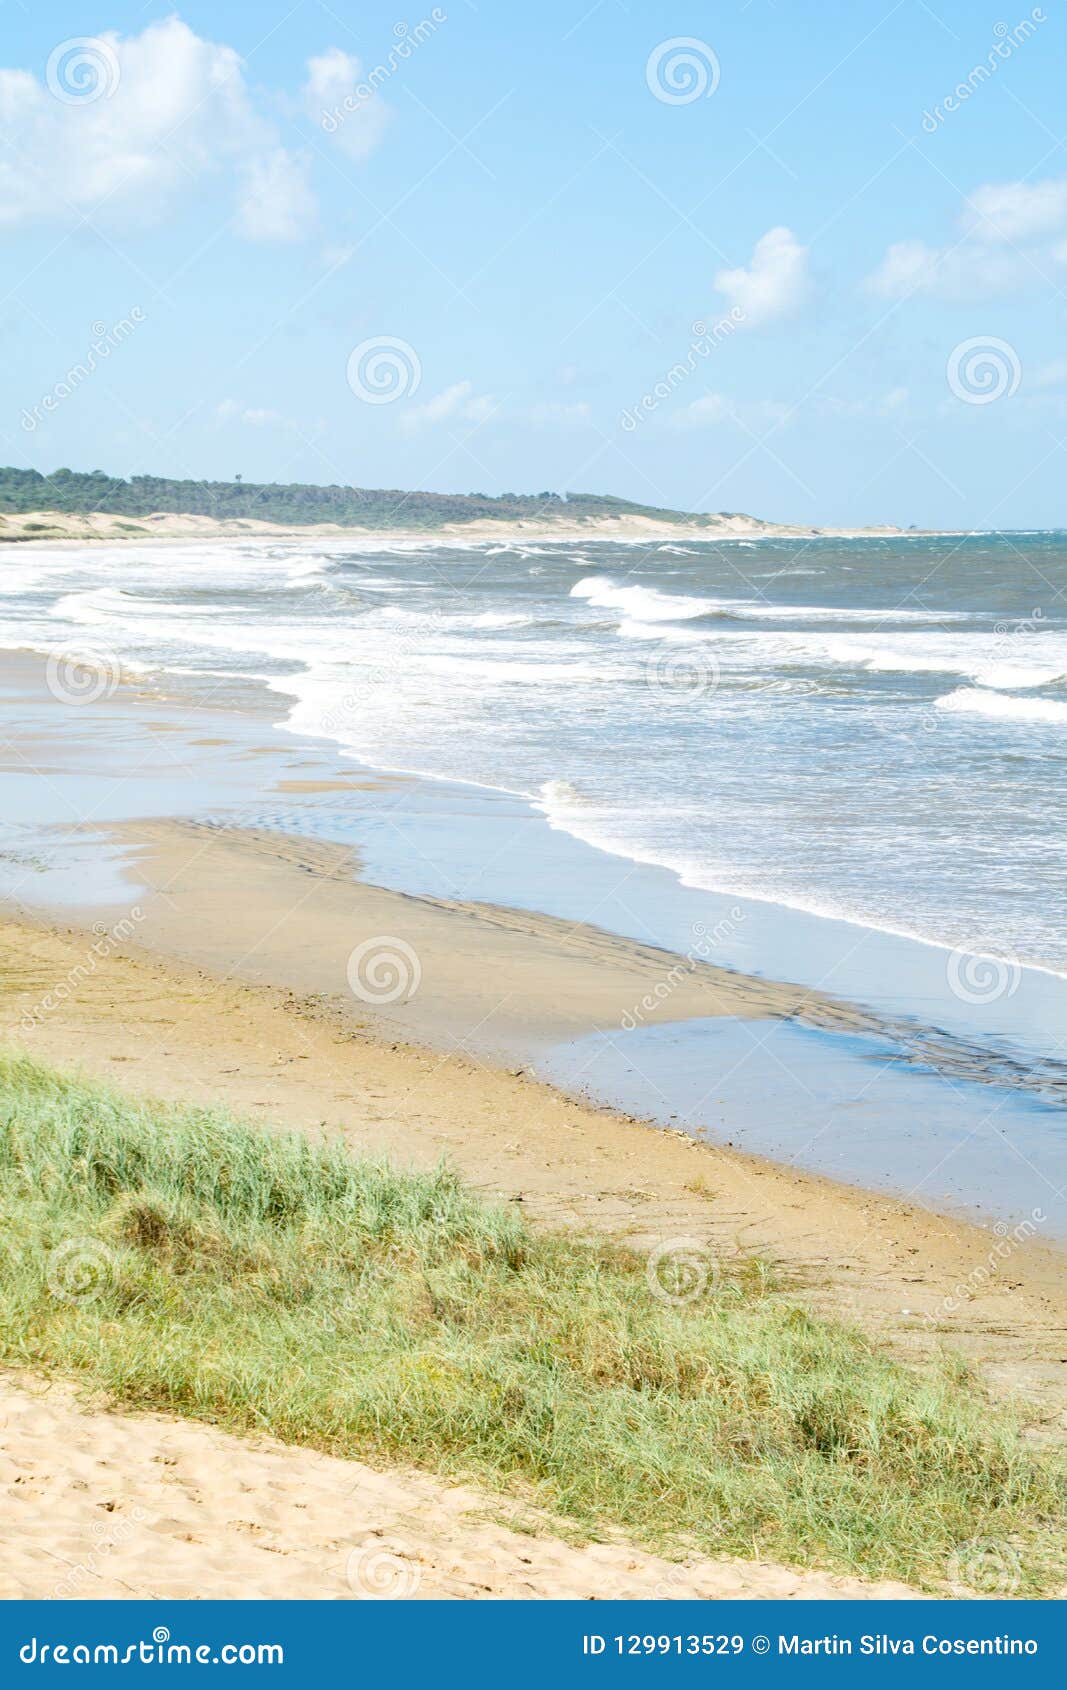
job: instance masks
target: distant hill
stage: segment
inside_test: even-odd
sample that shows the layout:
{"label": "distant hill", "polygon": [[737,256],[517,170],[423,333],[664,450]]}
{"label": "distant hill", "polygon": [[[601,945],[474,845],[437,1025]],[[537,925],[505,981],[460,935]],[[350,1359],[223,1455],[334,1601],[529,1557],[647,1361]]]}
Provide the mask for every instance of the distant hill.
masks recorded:
{"label": "distant hill", "polygon": [[45,477],[36,470],[0,467],[0,513],[56,512],[78,515],[96,513],[137,518],[159,513],[212,518],[223,522],[249,520],[290,526],[332,524],[359,529],[432,529],[449,524],[490,520],[578,521],[630,517],[689,526],[716,527],[723,518],[689,515],[605,495],[543,492],[537,495],[442,494],[328,485],[193,481],[143,476],[113,478],[100,471],[85,473],[63,468]]}

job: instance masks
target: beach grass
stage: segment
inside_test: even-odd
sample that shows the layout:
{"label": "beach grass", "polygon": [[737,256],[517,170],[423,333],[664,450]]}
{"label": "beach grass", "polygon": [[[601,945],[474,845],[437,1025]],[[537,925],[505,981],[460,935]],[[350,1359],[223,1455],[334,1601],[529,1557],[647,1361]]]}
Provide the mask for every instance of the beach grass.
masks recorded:
{"label": "beach grass", "polygon": [[15,1055],[0,1058],[0,1358],[82,1379],[127,1404],[190,1416],[351,1457],[397,1462],[476,1482],[596,1536],[614,1532],[661,1551],[761,1557],[938,1588],[997,1575],[993,1594],[1047,1593],[1059,1581],[1065,1476],[1052,1455],[1031,1448],[1010,1412],[993,1406],[956,1360],[907,1369],[856,1332],[808,1313],[753,1263],[721,1270],[698,1298],[670,1302],[644,1256],[601,1241],[527,1227],[514,1206],[488,1206],[445,1168],[418,1173],[355,1157],[340,1143],[265,1131],[212,1112],[131,1100]]}

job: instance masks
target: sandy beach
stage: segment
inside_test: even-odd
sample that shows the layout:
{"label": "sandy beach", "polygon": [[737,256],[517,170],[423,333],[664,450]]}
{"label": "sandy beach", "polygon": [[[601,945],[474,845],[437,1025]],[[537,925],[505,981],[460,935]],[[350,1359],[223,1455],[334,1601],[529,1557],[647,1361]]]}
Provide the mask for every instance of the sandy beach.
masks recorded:
{"label": "sandy beach", "polygon": [[846,528],[836,527],[817,528],[771,522],[745,515],[725,514],[668,521],[635,516],[591,517],[578,520],[547,515],[539,519],[476,520],[443,524],[431,531],[403,526],[369,530],[329,523],[308,523],[295,527],[253,518],[228,519],[161,512],[142,517],[43,510],[0,516],[0,543],[43,545],[161,543],[188,540],[207,541],[246,538],[302,540],[331,539],[367,539],[381,546],[429,539],[481,541],[537,540],[578,541],[593,539],[653,543],[694,534],[704,538],[807,537],[821,536],[854,537],[900,534],[901,530],[891,525]]}
{"label": "sandy beach", "polygon": [[[857,1326],[905,1360],[920,1361],[950,1347],[1001,1400],[1026,1403],[1036,1441],[1058,1440],[1067,1422],[1067,1259],[1059,1248],[1024,1234],[998,1254],[998,1235],[951,1216],[591,1106],[540,1082],[514,1051],[548,1049],[612,1022],[654,992],[677,958],[602,929],[502,907],[407,894],[367,883],[352,849],[290,833],[175,816],[84,821],[68,836],[80,849],[117,851],[129,889],[123,899],[42,908],[29,871],[0,926],[3,1042],[64,1069],[108,1080],[130,1095],[223,1106],[261,1124],[340,1133],[352,1147],[420,1168],[447,1158],[479,1193],[519,1205],[532,1222],[616,1238],[643,1252],[685,1238],[725,1261],[758,1256],[774,1264],[806,1307]],[[905,1595],[904,1587],[732,1562],[674,1567],[630,1545],[564,1545],[549,1526],[498,1524],[505,1502],[410,1472],[387,1473],[158,1416],[133,1415],[55,1382],[10,1374],[4,1379],[5,1482],[15,1507],[3,1595],[363,1595],[345,1569],[367,1546],[415,1567],[421,1596]],[[812,1026],[846,1031],[865,1025],[865,1012],[831,996],[705,964],[687,969],[652,1018],[803,1019]],[[313,757],[281,776],[257,717],[227,740],[199,712],[185,718],[181,766],[220,754],[261,783],[267,770],[287,805],[340,791],[356,805],[382,783]],[[419,958],[420,990],[379,1006],[354,996],[347,972],[354,945],[366,934],[392,936]],[[49,727],[7,741],[8,766],[45,767],[63,784],[56,740]],[[168,743],[165,705],[121,688],[119,704],[150,721],[154,752]],[[6,671],[26,701],[39,697],[40,663],[26,657]],[[53,1455],[60,1440],[77,1458],[58,1470]]]}
{"label": "sandy beach", "polygon": [[[130,1093],[224,1105],[261,1122],[340,1130],[354,1145],[425,1166],[446,1154],[479,1190],[520,1203],[534,1220],[606,1232],[644,1248],[675,1237],[697,1238],[720,1254],[761,1252],[780,1265],[809,1306],[853,1321],[913,1359],[947,1343],[972,1363],[994,1393],[1038,1404],[1041,1436],[1057,1438],[1067,1420],[1067,1305],[1061,1256],[1023,1245],[1004,1274],[975,1279],[989,1256],[989,1237],[970,1227],[578,1106],[543,1087],[460,1056],[438,1056],[377,1038],[278,988],[249,986],[143,954],[114,955],[19,1043],[34,1054],[118,1084]],[[8,1374],[3,1381],[4,1485],[12,1504],[5,1536],[3,1596],[361,1596],[347,1581],[348,1557],[368,1547],[416,1569],[422,1596],[888,1597],[910,1593],[902,1587],[738,1563],[674,1566],[627,1545],[582,1548],[494,1523],[505,1503],[417,1475],[381,1472],[160,1417],[131,1416],[64,1387]],[[0,928],[0,971],[8,1027],[85,963],[85,932],[7,922]]]}
{"label": "sandy beach", "polygon": [[0,1599],[309,1600],[425,1599],[896,1600],[918,1594],[893,1581],[870,1582],[737,1560],[680,1564],[619,1543],[576,1544],[562,1539],[505,1500],[406,1471],[385,1471],[264,1440],[236,1439],[208,1426],[157,1416],[120,1413],[103,1402],[80,1399],[59,1383],[0,1377],[0,1482],[7,1505],[1,1531]]}
{"label": "sandy beach", "polygon": [[[739,1690],[851,1655],[876,1678],[973,1675],[973,1656],[1040,1667],[1060,1644],[1067,1578],[1067,554],[1062,485],[1067,184],[1054,155],[1062,93],[1047,7],[983,26],[960,1],[825,20],[825,9],[447,8],[217,7],[194,15],[119,4],[67,23],[20,3],[0,71],[7,408],[0,519],[0,1630],[21,1665],[234,1665],[341,1678],[462,1672],[467,1684],[725,1668]],[[310,1603],[429,1602],[406,1618]]]}
{"label": "sandy beach", "polygon": [[[922,1353],[949,1340],[1000,1389],[1043,1401],[1050,1429],[1063,1424],[1067,1405],[1067,1264],[1061,1251],[1030,1240],[1017,1246],[1004,1273],[981,1274],[996,1238],[976,1227],[905,1204],[581,1105],[521,1073],[508,1072],[461,1049],[450,1052],[410,1044],[361,1006],[358,1016],[298,987],[245,983],[252,958],[233,948],[234,969],[211,969],[148,950],[138,937],[117,945],[83,980],[76,975],[91,959],[85,928],[7,920],[0,932],[6,1036],[30,1053],[115,1082],[133,1093],[204,1103],[215,1101],[267,1123],[340,1131],[354,1146],[426,1167],[446,1155],[478,1190],[518,1202],[540,1221],[609,1231],[644,1248],[674,1236],[700,1236],[718,1252],[764,1254],[795,1275],[815,1304],[886,1336],[901,1353]],[[223,839],[197,862],[203,880],[239,860],[247,898],[262,854]],[[338,882],[285,860],[284,846],[273,871],[292,874],[292,893],[304,917]],[[183,903],[175,897],[174,928],[184,928]],[[406,911],[409,932],[418,934],[418,912]],[[208,920],[217,936],[223,902]],[[457,972],[468,966],[460,949],[453,954]],[[59,990],[57,1008],[39,1011]]]}

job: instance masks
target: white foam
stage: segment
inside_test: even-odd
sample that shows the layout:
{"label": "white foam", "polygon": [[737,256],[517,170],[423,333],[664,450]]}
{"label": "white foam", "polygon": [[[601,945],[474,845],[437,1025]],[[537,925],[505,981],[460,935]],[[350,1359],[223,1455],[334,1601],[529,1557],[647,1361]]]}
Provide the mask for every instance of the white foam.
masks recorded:
{"label": "white foam", "polygon": [[687,620],[705,615],[719,608],[722,601],[661,593],[658,589],[641,586],[624,586],[607,576],[590,576],[582,579],[571,588],[569,596],[583,599],[599,608],[618,610],[628,617],[647,622]]}
{"label": "white foam", "polygon": [[103,587],[63,595],[52,607],[52,615],[58,619],[66,618],[80,625],[124,627],[128,619],[158,616],[169,612],[180,618],[196,616],[218,616],[217,609],[209,606],[197,606],[160,599],[146,598],[121,588]]}
{"label": "white foam", "polygon": [[1067,674],[1067,636],[1049,632],[1014,643],[1010,660],[1004,657],[1005,641],[994,633],[969,630],[946,633],[931,630],[852,634],[805,634],[770,636],[779,642],[767,650],[777,661],[810,663],[828,662],[844,668],[862,669],[872,673],[928,674],[959,674],[989,688],[1015,688],[1046,685]]}
{"label": "white foam", "polygon": [[936,627],[942,623],[973,620],[967,612],[941,612],[921,610],[863,608],[840,606],[781,605],[768,602],[753,604],[740,601],[735,604],[726,603],[722,608],[727,609],[730,615],[743,620],[809,620],[815,622],[850,622],[890,627],[894,624],[924,623]]}
{"label": "white foam", "polygon": [[458,618],[472,628],[501,629],[531,625],[534,619],[526,615],[486,611],[468,618]]}
{"label": "white foam", "polygon": [[330,564],[326,557],[313,557],[294,562],[287,570],[286,579],[288,586],[302,586],[324,578],[329,570]]}
{"label": "white foam", "polygon": [[564,779],[552,779],[543,783],[540,790],[540,800],[536,806],[548,815],[557,809],[563,810],[569,807],[582,807],[588,802],[579,790],[571,781]]}
{"label": "white foam", "polygon": [[935,701],[935,707],[943,711],[964,714],[971,714],[1008,721],[1055,724],[1067,723],[1067,701],[1038,698],[1023,698],[971,688],[961,688]]}
{"label": "white foam", "polygon": [[[832,599],[827,604],[773,605],[721,561],[687,561],[684,545],[650,571],[646,548],[602,550],[592,537],[536,548],[468,541],[352,542],[68,548],[19,556],[0,607],[0,641],[56,651],[96,646],[126,667],[142,664],[170,673],[257,676],[289,700],[291,730],[330,737],[344,753],[375,765],[532,797],[553,826],[633,861],[660,864],[690,884],[899,932],[896,911],[942,935],[964,912],[996,937],[1002,917],[982,886],[966,879],[964,838],[935,886],[913,875],[895,824],[897,797],[920,844],[926,826],[898,756],[881,757],[880,723],[907,743],[932,699],[958,723],[955,733],[977,757],[1002,749],[989,721],[1060,725],[1067,717],[1067,695],[1030,696],[1067,676],[1067,631],[1061,617],[996,627],[992,610],[938,614],[907,602],[901,610],[849,606],[845,564],[835,559],[823,582],[796,588],[797,596]],[[1034,860],[1036,889],[1055,849],[1054,820],[1025,834],[1019,827],[1016,789],[991,783],[987,797],[994,845]],[[820,771],[826,786],[813,810],[799,781],[842,696],[847,696],[852,749]],[[1011,912],[1014,940],[1031,955],[1059,956],[1055,935],[1044,939],[1036,896]],[[676,650],[710,681],[708,697],[660,682]],[[863,850],[834,819],[852,814],[847,794],[866,778]],[[883,598],[892,594],[889,570],[860,579]],[[767,777],[767,747],[781,751],[781,763]],[[956,604],[973,602],[964,571]],[[825,707],[803,700],[807,690],[827,695]],[[760,568],[781,554],[764,548]]]}

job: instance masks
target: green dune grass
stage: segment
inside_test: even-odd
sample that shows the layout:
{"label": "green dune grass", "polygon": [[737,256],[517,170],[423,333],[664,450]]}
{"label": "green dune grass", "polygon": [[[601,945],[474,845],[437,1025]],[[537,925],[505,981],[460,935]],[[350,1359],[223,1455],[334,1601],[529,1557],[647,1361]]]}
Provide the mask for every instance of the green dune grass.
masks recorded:
{"label": "green dune grass", "polygon": [[214,1113],[129,1100],[17,1057],[0,1058],[0,1358],[81,1378],[128,1404],[175,1412],[348,1456],[397,1461],[476,1481],[595,1535],[615,1530],[658,1550],[758,1556],[944,1588],[947,1579],[996,1577],[996,1590],[1027,1595],[1053,1588],[1063,1515],[1063,1470],[1028,1446],[1009,1413],[993,1407],[957,1362],[907,1370],[852,1330],[809,1315],[752,1264],[724,1272],[706,1293],[683,1304],[654,1293],[643,1257],[606,1243],[528,1228],[514,1211],[481,1203],[446,1169],[417,1174],[354,1157],[340,1144],[264,1132]]}

